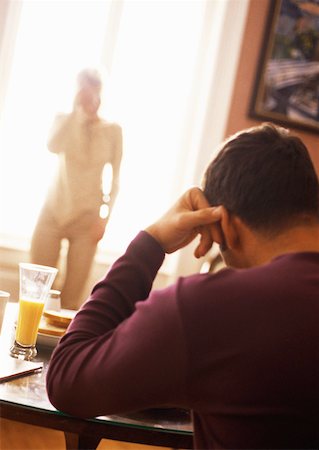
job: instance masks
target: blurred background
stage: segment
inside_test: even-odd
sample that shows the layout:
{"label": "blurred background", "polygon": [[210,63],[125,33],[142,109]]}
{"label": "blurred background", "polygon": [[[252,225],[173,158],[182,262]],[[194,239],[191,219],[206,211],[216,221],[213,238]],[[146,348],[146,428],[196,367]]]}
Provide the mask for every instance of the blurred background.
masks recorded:
{"label": "blurred background", "polygon": [[[71,112],[75,78],[78,71],[85,67],[98,67],[102,74],[104,84],[101,115],[109,120],[118,122],[123,128],[123,158],[118,199],[96,257],[96,266],[88,287],[105,272],[105,268],[119,256],[136,233],[154,220],[189,186],[200,184],[204,168],[223,138],[239,129],[257,124],[247,113],[260,53],[269,0],[89,0],[23,0],[1,0],[0,7],[0,192],[1,197],[0,242],[1,288],[14,293],[18,262],[27,260],[32,232],[55,168],[55,156],[49,153],[46,146],[49,129],[56,112]],[[202,263],[188,257],[193,249],[189,248],[167,258],[157,280],[161,286],[176,276],[196,272]],[[319,167],[318,138],[314,133],[299,131],[300,135],[308,146],[317,168]],[[109,180],[106,171],[105,184]]]}

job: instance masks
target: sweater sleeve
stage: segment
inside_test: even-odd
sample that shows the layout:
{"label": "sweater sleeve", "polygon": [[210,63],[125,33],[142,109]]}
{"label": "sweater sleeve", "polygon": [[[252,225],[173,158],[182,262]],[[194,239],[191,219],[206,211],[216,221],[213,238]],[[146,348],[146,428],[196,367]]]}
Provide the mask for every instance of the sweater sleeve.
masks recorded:
{"label": "sweater sleeve", "polygon": [[150,293],[153,281],[164,259],[164,252],[156,241],[145,232],[141,232],[130,245],[125,253],[113,266],[104,279],[95,286],[90,297],[73,320],[64,336],[54,351],[49,366],[47,376],[47,388],[49,399],[56,408],[73,415],[81,417],[93,417],[101,415],[129,412],[154,407],[174,405],[184,406],[185,369],[186,363],[182,327],[175,298],[176,290],[174,286]]}

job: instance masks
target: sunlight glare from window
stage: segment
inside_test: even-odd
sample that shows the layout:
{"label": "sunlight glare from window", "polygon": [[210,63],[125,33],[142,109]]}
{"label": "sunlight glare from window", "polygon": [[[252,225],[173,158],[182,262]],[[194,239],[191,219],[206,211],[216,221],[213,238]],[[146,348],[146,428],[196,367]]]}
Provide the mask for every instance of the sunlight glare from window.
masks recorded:
{"label": "sunlight glare from window", "polygon": [[176,175],[178,165],[183,165],[181,144],[185,116],[187,111],[203,18],[205,2],[161,2],[152,0],[124,2],[122,19],[106,96],[110,101],[109,113],[122,125],[124,138],[124,152],[119,195],[105,235],[101,243],[102,248],[111,249],[116,241],[116,247],[122,251],[138,231],[148,225],[167,209],[180,193],[176,191]]}
{"label": "sunlight glare from window", "polygon": [[[104,237],[99,246],[101,252],[117,255],[122,252],[135,234],[162,213],[177,196],[175,174],[177,168],[183,164],[181,144],[185,116],[192,84],[205,5],[205,1],[149,1],[124,1],[118,36],[113,43],[114,47],[112,66],[106,83],[101,113],[107,118],[118,122],[123,127],[123,159],[120,183],[120,192]],[[1,233],[29,240],[55,169],[56,157],[47,150],[46,143],[50,126],[55,113],[72,109],[75,75],[81,68],[89,66],[101,66],[103,59],[105,28],[111,2],[63,1],[25,1],[23,5],[13,63],[1,129],[0,145],[2,149],[1,192],[5,194],[1,200],[4,216],[1,221]]]}
{"label": "sunlight glare from window", "polygon": [[106,20],[108,3],[98,2],[76,2],[76,15],[73,2],[28,1],[23,3],[15,51],[1,129],[0,145],[2,149],[1,162],[1,203],[4,213],[1,222],[1,232],[11,236],[30,238],[40,209],[42,205],[55,168],[56,156],[49,153],[46,144],[49,130],[55,114],[61,111],[69,111],[72,107],[76,73],[83,67],[99,64],[104,35],[103,26]]}

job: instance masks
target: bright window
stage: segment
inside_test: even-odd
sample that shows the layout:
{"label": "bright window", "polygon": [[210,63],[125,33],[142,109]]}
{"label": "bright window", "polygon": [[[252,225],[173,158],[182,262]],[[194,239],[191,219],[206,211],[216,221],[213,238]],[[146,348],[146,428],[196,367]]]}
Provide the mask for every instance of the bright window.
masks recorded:
{"label": "bright window", "polygon": [[[28,249],[33,230],[56,166],[56,157],[47,150],[46,143],[50,126],[56,113],[71,110],[76,73],[85,66],[99,66],[106,75],[101,115],[122,125],[124,141],[120,191],[104,237],[99,246],[99,255],[114,260],[125,248],[136,232],[148,225],[172,203],[190,183],[199,183],[203,168],[211,158],[213,149],[223,137],[248,0],[74,0],[19,0],[9,3],[11,7],[21,6],[20,18],[6,24],[13,35],[1,49],[0,74],[9,73],[5,101],[0,99],[1,120],[0,125],[0,194],[1,205],[0,238],[2,243],[12,243],[12,238],[21,247]],[[171,266],[169,272],[187,273],[193,270],[187,249],[183,249],[176,267]],[[13,51],[9,48],[16,36]]]}
{"label": "bright window", "polygon": [[[99,247],[113,254],[121,252],[137,231],[148,224],[164,210],[178,193],[178,182],[175,175],[183,160],[181,145],[185,115],[187,110],[205,7],[205,1],[147,1],[99,1],[24,1],[22,8],[11,74],[1,127],[2,169],[1,176],[2,208],[5,212],[1,221],[1,233],[29,239],[55,169],[56,158],[45,148],[50,123],[57,112],[71,110],[75,76],[81,67],[103,65],[105,60],[105,38],[112,40],[112,57],[108,62],[108,77],[105,84],[102,115],[121,124],[124,140],[120,193],[104,238]],[[111,7],[120,9],[119,27],[112,36],[106,27]]]}
{"label": "bright window", "polygon": [[109,94],[114,115],[123,128],[124,134],[124,157],[121,175],[121,189],[111,222],[104,239],[106,248],[112,246],[112,237],[117,247],[125,245],[134,234],[153,220],[168,207],[177,190],[176,175],[179,163],[183,165],[183,158],[181,151],[183,128],[188,105],[204,10],[204,2],[165,2],[142,1],[138,2],[125,2],[117,41],[109,84]]}
{"label": "bright window", "polygon": [[55,167],[56,159],[47,149],[46,144],[49,129],[55,115],[58,111],[71,109],[74,90],[75,75],[83,66],[100,64],[105,24],[109,2],[95,2],[25,1],[22,7],[10,78],[0,127],[1,170],[0,185],[2,214],[1,221],[1,232],[11,236],[25,238],[26,243],[30,239],[38,214],[44,200]]}

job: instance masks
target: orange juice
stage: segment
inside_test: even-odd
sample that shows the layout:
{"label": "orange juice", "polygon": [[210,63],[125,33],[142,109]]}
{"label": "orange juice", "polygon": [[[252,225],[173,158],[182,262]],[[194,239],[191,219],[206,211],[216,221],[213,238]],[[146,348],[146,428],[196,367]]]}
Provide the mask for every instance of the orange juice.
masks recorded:
{"label": "orange juice", "polygon": [[40,302],[35,300],[20,299],[19,304],[19,313],[17,322],[16,335],[16,340],[19,344],[27,346],[36,344],[37,334],[40,322],[44,307],[44,302]]}

